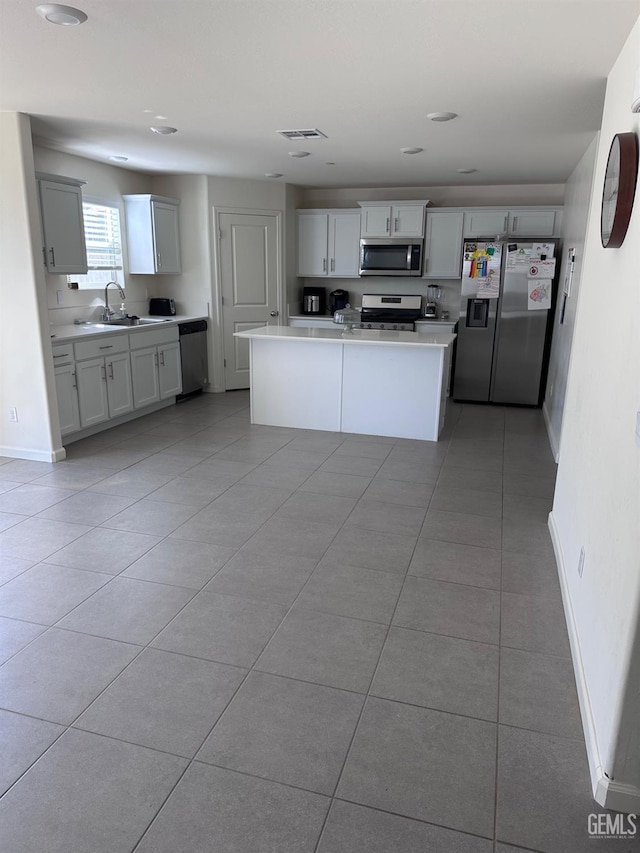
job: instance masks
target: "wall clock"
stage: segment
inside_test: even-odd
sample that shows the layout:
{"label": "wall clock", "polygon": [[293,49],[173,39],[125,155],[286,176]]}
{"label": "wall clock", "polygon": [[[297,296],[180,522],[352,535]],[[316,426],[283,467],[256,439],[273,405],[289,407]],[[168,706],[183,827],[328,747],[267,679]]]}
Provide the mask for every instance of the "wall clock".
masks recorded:
{"label": "wall clock", "polygon": [[601,240],[604,248],[617,248],[621,246],[625,238],[632,212],[638,167],[638,140],[634,132],[615,134],[610,148],[604,180],[601,213]]}

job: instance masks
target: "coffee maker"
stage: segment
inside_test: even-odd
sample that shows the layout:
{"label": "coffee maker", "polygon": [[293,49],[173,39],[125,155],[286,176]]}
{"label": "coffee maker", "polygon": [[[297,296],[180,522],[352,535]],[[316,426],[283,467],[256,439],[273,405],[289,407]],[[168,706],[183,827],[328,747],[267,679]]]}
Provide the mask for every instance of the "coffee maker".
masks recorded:
{"label": "coffee maker", "polygon": [[302,304],[302,313],[312,315],[324,315],[326,312],[326,288],[322,287],[308,286],[303,287]]}
{"label": "coffee maker", "polygon": [[329,313],[333,315],[335,311],[344,309],[349,302],[349,292],[342,289],[336,289],[329,294]]}

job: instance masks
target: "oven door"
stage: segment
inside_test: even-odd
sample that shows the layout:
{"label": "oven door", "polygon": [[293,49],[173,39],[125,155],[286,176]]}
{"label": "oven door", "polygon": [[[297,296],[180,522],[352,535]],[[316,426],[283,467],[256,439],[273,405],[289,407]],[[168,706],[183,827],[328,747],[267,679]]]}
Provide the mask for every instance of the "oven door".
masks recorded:
{"label": "oven door", "polygon": [[360,239],[360,264],[359,275],[364,276],[420,276],[422,272],[422,251],[423,241],[419,239],[407,240]]}

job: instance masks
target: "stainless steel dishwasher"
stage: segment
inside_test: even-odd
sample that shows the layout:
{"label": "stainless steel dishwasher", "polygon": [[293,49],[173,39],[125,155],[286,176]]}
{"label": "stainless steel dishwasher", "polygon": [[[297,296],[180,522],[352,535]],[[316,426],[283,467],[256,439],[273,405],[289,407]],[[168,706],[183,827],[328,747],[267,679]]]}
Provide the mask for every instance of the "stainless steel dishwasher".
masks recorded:
{"label": "stainless steel dishwasher", "polygon": [[207,331],[207,320],[197,320],[178,324],[182,374],[182,392],[176,399],[181,400],[201,390],[208,382]]}

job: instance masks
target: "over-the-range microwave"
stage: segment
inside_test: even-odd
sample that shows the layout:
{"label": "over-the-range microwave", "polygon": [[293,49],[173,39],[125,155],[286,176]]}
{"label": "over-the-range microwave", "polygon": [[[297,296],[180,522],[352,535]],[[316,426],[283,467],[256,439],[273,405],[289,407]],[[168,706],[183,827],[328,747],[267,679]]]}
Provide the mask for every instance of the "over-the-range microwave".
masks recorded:
{"label": "over-the-range microwave", "polygon": [[422,276],[423,239],[419,238],[368,238],[360,240],[360,254],[359,275],[364,276]]}

